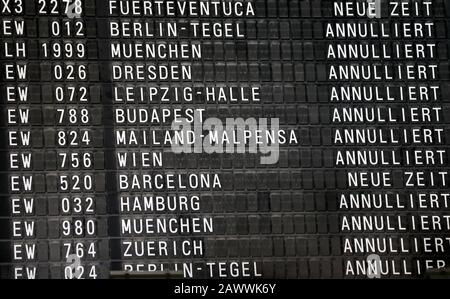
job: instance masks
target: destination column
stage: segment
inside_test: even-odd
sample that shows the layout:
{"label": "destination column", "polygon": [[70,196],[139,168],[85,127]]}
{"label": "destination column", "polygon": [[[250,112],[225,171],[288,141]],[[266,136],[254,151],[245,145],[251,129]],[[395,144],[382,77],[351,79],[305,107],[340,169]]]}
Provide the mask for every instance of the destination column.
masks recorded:
{"label": "destination column", "polygon": [[[245,40],[244,24],[235,19],[234,5],[214,5],[210,2],[180,1],[154,2],[154,6],[143,3],[122,1],[109,1],[104,14],[109,17],[106,26],[108,51],[102,54],[113,63],[105,76],[110,76],[114,123],[114,140],[116,152],[118,215],[111,215],[119,225],[121,254],[123,269],[130,272],[148,272],[167,271],[176,272],[187,278],[237,277],[241,275],[260,277],[260,271],[252,261],[238,259],[232,261],[216,254],[213,245],[223,244],[215,235],[215,219],[224,219],[223,211],[204,214],[208,198],[216,192],[224,191],[222,179],[226,174],[229,184],[233,172],[219,169],[219,164],[200,168],[200,162],[205,162],[214,152],[209,153],[202,147],[209,142],[203,132],[208,103],[212,106],[209,117],[217,116],[217,103],[227,107],[234,91],[245,89],[245,97],[249,98],[249,93],[259,94],[256,87],[227,86],[228,81],[206,87],[205,82],[212,83],[208,71],[214,71],[210,62],[207,69],[203,61],[205,53],[211,54],[213,40],[221,47],[224,40]],[[253,3],[244,0],[238,8],[239,18],[249,9],[253,14]],[[230,63],[230,68],[237,70],[237,63]],[[227,146],[220,140],[220,147]],[[222,19],[227,12],[229,18]]]}

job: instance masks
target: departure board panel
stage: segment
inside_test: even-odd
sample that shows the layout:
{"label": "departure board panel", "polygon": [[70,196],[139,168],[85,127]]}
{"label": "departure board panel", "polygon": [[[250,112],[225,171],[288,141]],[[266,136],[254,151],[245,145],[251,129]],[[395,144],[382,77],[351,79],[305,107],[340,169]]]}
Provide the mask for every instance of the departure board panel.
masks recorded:
{"label": "departure board panel", "polygon": [[101,279],[135,277],[142,278],[225,279],[370,279],[397,278],[420,279],[448,275],[450,259],[450,181],[449,177],[450,115],[450,1],[437,0],[1,0],[0,5],[0,279]]}

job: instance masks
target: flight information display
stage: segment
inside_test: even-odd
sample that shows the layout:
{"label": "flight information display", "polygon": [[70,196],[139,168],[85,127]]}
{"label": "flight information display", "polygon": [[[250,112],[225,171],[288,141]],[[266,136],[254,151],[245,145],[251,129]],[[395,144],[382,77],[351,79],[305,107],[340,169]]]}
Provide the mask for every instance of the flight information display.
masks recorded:
{"label": "flight information display", "polygon": [[167,277],[193,279],[281,279],[334,278],[339,279],[426,278],[448,274],[450,259],[450,172],[449,168],[450,124],[450,1],[434,0],[0,0],[0,279],[100,279],[134,277]]}

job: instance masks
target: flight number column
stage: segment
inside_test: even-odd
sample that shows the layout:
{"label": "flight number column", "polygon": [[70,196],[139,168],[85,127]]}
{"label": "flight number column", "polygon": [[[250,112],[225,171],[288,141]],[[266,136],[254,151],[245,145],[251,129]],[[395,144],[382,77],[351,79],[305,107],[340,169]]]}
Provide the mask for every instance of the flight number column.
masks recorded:
{"label": "flight number column", "polygon": [[52,278],[77,279],[95,279],[108,277],[109,266],[101,262],[108,259],[108,242],[100,239],[107,236],[106,218],[98,215],[106,213],[105,202],[105,185],[103,143],[102,108],[100,101],[98,78],[97,46],[95,41],[96,31],[95,23],[90,19],[95,19],[95,0],[62,0],[60,1],[37,1],[40,34],[39,45],[39,54],[41,59],[48,61],[41,64],[42,81],[48,83],[42,86],[44,98],[45,149],[48,209],[49,246]]}

